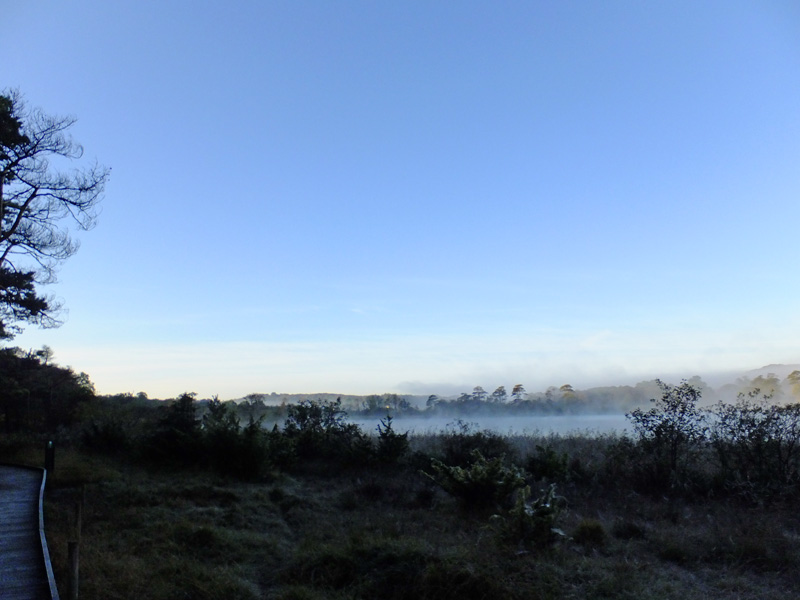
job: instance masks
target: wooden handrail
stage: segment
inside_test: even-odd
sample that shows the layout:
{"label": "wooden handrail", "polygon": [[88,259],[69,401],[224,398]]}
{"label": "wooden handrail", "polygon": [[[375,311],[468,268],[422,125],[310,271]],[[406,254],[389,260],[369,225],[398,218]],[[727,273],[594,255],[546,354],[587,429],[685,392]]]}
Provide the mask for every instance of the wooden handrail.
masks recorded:
{"label": "wooden handrail", "polygon": [[45,534],[44,523],[43,505],[44,493],[47,476],[47,469],[42,469],[43,473],[39,496],[39,530],[43,556],[45,567],[47,573],[48,583],[50,589],[52,600],[60,600],[55,580]]}
{"label": "wooden handrail", "polygon": [[[45,573],[47,580],[47,586],[51,600],[60,600],[54,576],[44,528],[44,493],[47,475],[47,471],[42,468],[16,464],[0,463],[0,468],[7,468],[18,469],[26,471],[37,471],[41,473],[41,484],[39,485],[38,502],[38,520],[39,542],[37,545],[41,550],[41,558]],[[32,523],[33,527],[29,531],[35,535],[36,524]],[[13,597],[18,597],[18,594],[12,594]],[[36,479],[35,479],[29,483],[35,483]],[[38,581],[45,584],[40,578]],[[30,500],[36,500],[35,497]]]}

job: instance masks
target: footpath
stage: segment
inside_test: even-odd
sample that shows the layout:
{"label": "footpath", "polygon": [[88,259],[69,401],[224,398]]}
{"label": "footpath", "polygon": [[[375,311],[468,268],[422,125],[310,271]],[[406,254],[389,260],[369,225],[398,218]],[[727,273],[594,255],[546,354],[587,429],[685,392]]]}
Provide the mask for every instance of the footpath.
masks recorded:
{"label": "footpath", "polygon": [[42,528],[41,511],[41,500],[46,474],[44,470],[16,466],[0,465],[0,600],[58,600],[58,595],[53,582],[49,556]]}

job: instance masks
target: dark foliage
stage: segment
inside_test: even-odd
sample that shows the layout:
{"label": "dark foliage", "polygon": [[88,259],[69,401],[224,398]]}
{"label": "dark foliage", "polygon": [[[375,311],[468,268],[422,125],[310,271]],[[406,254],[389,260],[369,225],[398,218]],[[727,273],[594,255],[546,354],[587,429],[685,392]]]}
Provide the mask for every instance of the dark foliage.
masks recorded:
{"label": "dark foliage", "polygon": [[0,267],[0,339],[12,338],[14,333],[19,333],[20,329],[16,324],[20,322],[26,322],[47,325],[52,323],[49,317],[50,303],[46,298],[37,295],[34,285],[35,272],[27,272],[17,271],[4,267]]}
{"label": "dark foliage", "polygon": [[94,398],[94,389],[86,373],[76,374],[70,369],[58,366],[49,362],[51,354],[47,348],[37,352],[24,352],[17,348],[1,348],[0,353],[0,425],[6,433],[25,431],[53,434],[59,429],[73,424],[79,405]]}
{"label": "dark foliage", "polygon": [[246,426],[242,428],[233,407],[214,398],[208,405],[207,411],[202,420],[202,438],[203,450],[207,464],[219,474],[232,476],[238,479],[256,479],[265,472],[268,464],[268,448],[267,435],[262,426],[261,420],[251,418]]}
{"label": "dark foliage", "polygon": [[710,435],[711,443],[718,461],[721,479],[727,488],[748,496],[761,497],[779,493],[794,492],[800,483],[800,403],[782,406],[769,403],[769,396],[759,397],[758,389],[748,394],[740,394],[737,403],[731,405],[719,403],[712,411],[714,417]]}
{"label": "dark foliage", "polygon": [[193,393],[184,393],[177,399],[160,408],[162,415],[156,424],[154,433],[144,437],[143,453],[146,458],[162,465],[185,467],[207,468],[219,475],[244,480],[259,479],[273,466],[269,456],[270,440],[269,433],[263,429],[261,421],[251,417],[247,425],[242,427],[233,406],[214,398],[207,405],[203,418],[198,417],[198,406]]}
{"label": "dark foliage", "polygon": [[341,407],[341,402],[338,398],[335,402],[321,402],[306,400],[289,407],[286,421],[283,433],[293,444],[296,455],[299,460],[315,459],[336,460],[344,460],[351,465],[362,464],[369,461],[373,455],[372,441],[363,433],[357,425],[347,422],[347,414]]}
{"label": "dark foliage", "polygon": [[159,407],[162,413],[157,425],[156,431],[147,439],[143,450],[146,457],[161,464],[189,467],[202,464],[203,458],[200,435],[200,427],[201,421],[198,417],[194,393],[184,393],[177,399],[163,406]]}
{"label": "dark foliage", "polygon": [[446,431],[441,436],[441,444],[442,462],[454,466],[467,466],[474,461],[473,451],[477,450],[485,458],[490,459],[513,456],[513,448],[506,438],[501,435],[487,430],[475,431],[473,426],[458,419],[453,423],[449,424]]}
{"label": "dark foliage", "polygon": [[398,462],[408,451],[409,447],[408,436],[408,432],[400,434],[393,430],[393,418],[387,414],[386,418],[381,420],[379,426],[377,427],[378,435],[376,454],[379,461],[385,464],[390,464]]}
{"label": "dark foliage", "polygon": [[351,542],[343,547],[329,545],[298,552],[279,575],[281,583],[298,586],[305,590],[321,590],[327,594],[335,591],[347,598],[379,598],[391,600],[422,599],[462,600],[516,597],[495,574],[480,569],[431,556],[415,547],[396,542],[378,540],[370,542]]}
{"label": "dark foliage", "polygon": [[569,458],[566,452],[558,452],[551,446],[536,445],[536,454],[530,455],[526,463],[526,470],[536,479],[541,479],[553,482],[562,482],[567,480],[570,471],[569,464]]}
{"label": "dark foliage", "polygon": [[607,537],[606,531],[601,522],[595,519],[583,519],[577,526],[572,535],[573,540],[577,543],[587,547],[599,547],[605,544]]}
{"label": "dark foliage", "polygon": [[132,441],[124,425],[121,421],[113,420],[93,420],[87,424],[81,435],[81,442],[84,448],[90,451],[112,455],[123,454],[130,449]]}
{"label": "dark foliage", "polygon": [[376,415],[389,412],[394,413],[408,413],[414,411],[407,399],[395,394],[384,394],[382,395],[370,395],[365,397],[360,406],[360,414],[367,415]]}
{"label": "dark foliage", "polygon": [[662,392],[661,398],[650,400],[654,405],[648,412],[638,409],[627,415],[631,421],[638,437],[639,447],[642,458],[641,466],[650,471],[648,477],[654,486],[663,489],[686,487],[689,483],[698,453],[705,444],[707,427],[704,412],[697,406],[702,392],[684,380],[679,386],[673,386],[656,380]]}
{"label": "dark foliage", "polygon": [[422,472],[459,502],[464,509],[471,510],[498,509],[509,506],[514,492],[521,489],[526,485],[522,470],[515,466],[506,464],[503,456],[487,459],[476,448],[472,453],[470,464],[466,467],[455,465],[447,465],[435,459],[431,461],[432,474]]}

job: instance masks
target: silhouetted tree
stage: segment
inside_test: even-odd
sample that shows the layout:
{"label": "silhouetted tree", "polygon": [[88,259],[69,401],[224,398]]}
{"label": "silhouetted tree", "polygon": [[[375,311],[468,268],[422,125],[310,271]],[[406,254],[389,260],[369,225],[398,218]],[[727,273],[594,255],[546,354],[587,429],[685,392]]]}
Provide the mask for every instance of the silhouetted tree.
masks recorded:
{"label": "silhouetted tree", "polygon": [[507,399],[507,394],[504,386],[499,386],[491,395],[492,401],[496,403],[505,403]]}
{"label": "silhouetted tree", "polygon": [[380,420],[380,424],[377,426],[378,438],[376,453],[379,460],[385,463],[396,463],[409,449],[408,432],[401,434],[397,433],[393,428],[393,418],[388,414],[385,418]]}
{"label": "silhouetted tree", "polygon": [[785,381],[789,387],[790,392],[795,400],[800,400],[800,370],[794,370],[787,376]]}
{"label": "silhouetted tree", "polygon": [[20,329],[13,324],[21,322],[31,322],[46,325],[54,322],[47,311],[51,308],[49,301],[45,298],[37,295],[34,286],[34,274],[30,272],[17,272],[5,267],[0,267],[0,339],[10,338]]}
{"label": "silhouetted tree", "polygon": [[167,407],[166,413],[162,421],[162,425],[167,429],[186,435],[195,435],[199,430],[201,421],[196,414],[196,393],[184,393]]}
{"label": "silhouetted tree", "polygon": [[411,407],[411,406],[407,399],[402,397],[397,394],[385,394],[385,400],[387,405],[390,409],[395,411],[400,412],[408,411]]}
{"label": "silhouetted tree", "polygon": [[372,394],[368,396],[362,401],[361,406],[362,410],[372,413],[384,411],[385,412],[389,407],[384,398],[379,395]]}
{"label": "silhouetted tree", "polygon": [[196,393],[184,393],[176,400],[170,402],[162,407],[163,414],[159,422],[158,427],[147,446],[146,452],[155,460],[187,465],[197,464],[201,459],[201,420],[197,417],[195,397]]}
{"label": "silhouetted tree", "polygon": [[59,306],[50,299],[37,295],[34,284],[53,283],[55,267],[75,252],[78,246],[61,222],[69,220],[85,231],[95,224],[97,206],[110,173],[108,169],[95,165],[85,169],[58,170],[52,167],[51,159],[79,159],[84,150],[68,136],[67,131],[75,122],[75,118],[48,116],[38,109],[27,110],[18,92],[0,93],[0,337],[8,338],[20,331],[19,322],[28,322],[47,327],[59,325],[55,315]]}
{"label": "silhouetted tree", "polygon": [[571,412],[580,411],[582,407],[581,405],[581,401],[576,392],[571,384],[564,384],[559,388],[560,400],[564,410],[567,412]]}
{"label": "silhouetted tree", "polygon": [[563,384],[559,389],[560,392],[563,397],[575,396],[575,390],[571,384]]}
{"label": "silhouetted tree", "polygon": [[516,384],[512,390],[512,400],[515,402],[520,402],[525,399],[526,394],[526,390],[522,384]]}

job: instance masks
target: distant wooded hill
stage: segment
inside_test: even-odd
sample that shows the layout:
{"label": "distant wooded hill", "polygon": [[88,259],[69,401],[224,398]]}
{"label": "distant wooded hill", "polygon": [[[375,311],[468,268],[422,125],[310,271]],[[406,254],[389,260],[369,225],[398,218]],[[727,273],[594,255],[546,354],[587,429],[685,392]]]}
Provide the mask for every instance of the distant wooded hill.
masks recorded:
{"label": "distant wooded hill", "polygon": [[780,379],[785,380],[789,375],[795,371],[800,371],[800,364],[771,364],[760,368],[751,370],[744,373],[743,376],[753,379],[757,377],[765,377],[772,373]]}
{"label": "distant wooded hill", "polygon": [[[340,399],[343,407],[351,411],[379,412],[389,409],[393,412],[430,409],[437,406],[442,410],[490,405],[501,406],[515,405],[532,409],[560,412],[590,411],[603,412],[627,411],[648,404],[650,399],[660,397],[661,391],[654,379],[633,385],[603,386],[577,390],[568,384],[528,393],[520,383],[507,390],[503,385],[490,393],[480,386],[456,396],[386,394],[358,395],[327,393],[288,394],[284,393],[254,393],[233,401],[237,403],[262,403],[268,406],[277,406],[311,400],[329,402]],[[800,364],[772,364],[741,373],[709,378],[717,385],[712,385],[698,375],[688,380],[702,392],[702,404],[711,404],[719,400],[731,402],[741,393],[747,394],[759,389],[759,395],[770,395],[774,400],[800,402]]]}

